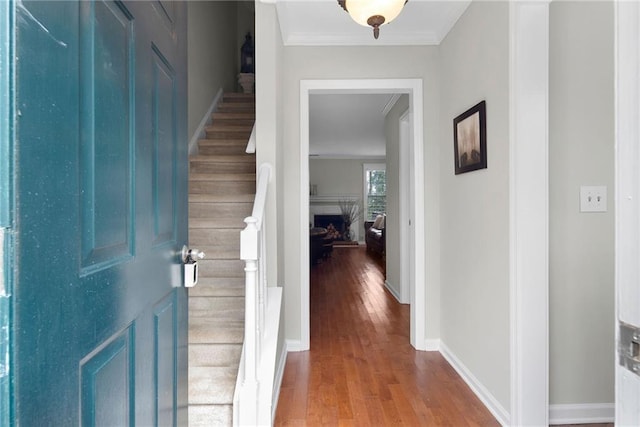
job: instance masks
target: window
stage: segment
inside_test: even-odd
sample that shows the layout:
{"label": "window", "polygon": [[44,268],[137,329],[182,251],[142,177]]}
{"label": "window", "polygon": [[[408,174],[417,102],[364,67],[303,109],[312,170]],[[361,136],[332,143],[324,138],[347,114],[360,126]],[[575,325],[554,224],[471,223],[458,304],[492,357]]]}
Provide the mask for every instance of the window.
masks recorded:
{"label": "window", "polygon": [[386,168],[385,164],[363,164],[364,176],[364,214],[365,220],[374,220],[378,214],[386,213]]}

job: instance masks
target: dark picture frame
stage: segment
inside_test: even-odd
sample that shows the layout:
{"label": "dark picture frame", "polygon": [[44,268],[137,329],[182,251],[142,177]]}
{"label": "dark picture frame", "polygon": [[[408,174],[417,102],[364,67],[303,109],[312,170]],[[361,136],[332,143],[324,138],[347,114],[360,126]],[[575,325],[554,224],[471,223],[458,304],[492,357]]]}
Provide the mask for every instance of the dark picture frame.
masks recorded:
{"label": "dark picture frame", "polygon": [[486,102],[482,101],[458,116],[453,120],[454,142],[454,155],[455,173],[456,175],[476,170],[487,168],[486,135]]}

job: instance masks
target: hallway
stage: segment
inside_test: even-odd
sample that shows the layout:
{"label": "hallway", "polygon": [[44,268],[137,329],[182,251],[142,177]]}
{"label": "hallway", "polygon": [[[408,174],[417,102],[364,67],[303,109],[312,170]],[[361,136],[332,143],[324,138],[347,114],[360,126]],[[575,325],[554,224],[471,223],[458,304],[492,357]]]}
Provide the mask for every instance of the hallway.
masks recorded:
{"label": "hallway", "polygon": [[311,351],[288,354],[275,422],[277,426],[300,425],[358,425],[362,426],[403,425],[464,426],[471,425],[494,426],[499,424],[439,353],[414,351],[409,342],[409,306],[399,304],[385,288],[382,267],[367,254],[364,247],[354,248],[336,247],[330,258],[311,268]]}

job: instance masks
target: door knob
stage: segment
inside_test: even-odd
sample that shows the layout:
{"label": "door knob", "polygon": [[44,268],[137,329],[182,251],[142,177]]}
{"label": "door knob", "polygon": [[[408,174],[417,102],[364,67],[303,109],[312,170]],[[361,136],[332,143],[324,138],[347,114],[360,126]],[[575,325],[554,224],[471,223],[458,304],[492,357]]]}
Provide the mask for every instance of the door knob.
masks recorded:
{"label": "door knob", "polygon": [[205,257],[205,253],[197,249],[190,249],[185,245],[182,249],[182,258],[184,265],[184,273],[185,277],[184,286],[187,287],[191,287],[195,286],[198,280],[198,265],[197,261],[202,259]]}
{"label": "door knob", "polygon": [[182,249],[182,259],[184,264],[194,263],[199,260],[204,259],[205,253],[197,249],[190,249],[185,245]]}

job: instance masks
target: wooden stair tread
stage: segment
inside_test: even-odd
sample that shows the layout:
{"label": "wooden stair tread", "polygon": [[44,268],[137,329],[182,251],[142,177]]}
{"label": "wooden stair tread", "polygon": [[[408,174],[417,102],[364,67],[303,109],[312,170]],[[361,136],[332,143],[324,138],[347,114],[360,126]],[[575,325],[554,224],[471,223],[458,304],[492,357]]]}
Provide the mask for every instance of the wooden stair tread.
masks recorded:
{"label": "wooden stair tread", "polygon": [[253,126],[244,125],[224,124],[217,124],[214,122],[213,124],[205,127],[206,132],[216,131],[233,132],[242,132],[251,133]]}
{"label": "wooden stair tread", "polygon": [[[214,260],[235,260],[239,259],[240,255],[240,247],[234,247],[231,248],[227,247],[211,247],[209,248],[203,247],[202,251],[206,254],[207,258]],[[241,286],[240,289],[244,290],[244,286]],[[193,295],[196,296],[196,294]]]}
{"label": "wooden stair tread", "polygon": [[233,426],[233,404],[219,405],[202,405],[188,404],[188,412],[189,426],[192,427],[228,426]]}
{"label": "wooden stair tread", "polygon": [[215,121],[215,119],[224,119],[228,120],[233,119],[238,119],[242,120],[251,119],[255,119],[255,112],[246,111],[230,112],[221,112],[217,111],[212,113],[212,117]]}
{"label": "wooden stair tread", "polygon": [[189,202],[253,202],[255,198],[255,194],[220,194],[222,195],[203,193],[190,193],[189,196]]}
{"label": "wooden stair tread", "polygon": [[190,218],[189,222],[190,224],[190,228],[197,229],[236,229],[240,230],[245,228],[246,226],[243,219],[239,218]]}
{"label": "wooden stair tread", "polygon": [[217,113],[236,112],[255,112],[255,104],[251,103],[237,103],[227,102],[225,103],[221,103],[218,107]]}
{"label": "wooden stair tread", "polygon": [[189,375],[188,398],[189,404],[232,404],[238,367],[235,367],[194,367],[189,369]]}
{"label": "wooden stair tread", "polygon": [[250,100],[251,101],[255,101],[255,94],[250,93],[250,94],[245,93],[241,92],[227,92],[223,94],[223,99],[227,100],[246,101]]}
{"label": "wooden stair tread", "polygon": [[253,181],[255,182],[256,178],[256,174],[230,173],[192,173],[188,176],[190,181],[212,181],[235,182],[244,182]]}
{"label": "wooden stair tread", "polygon": [[240,154],[236,155],[220,155],[212,156],[200,155],[192,156],[190,159],[191,162],[212,163],[256,163],[255,154]]}
{"label": "wooden stair tread", "polygon": [[236,102],[224,101],[219,104],[216,112],[220,112],[241,111],[250,112],[255,111],[255,103],[245,102]]}
{"label": "wooden stair tread", "polygon": [[198,142],[199,145],[222,146],[246,146],[248,142],[246,139],[199,139]]}
{"label": "wooden stair tread", "polygon": [[189,346],[188,353],[189,367],[223,367],[237,364],[241,354],[242,349],[242,345],[238,343],[207,343],[203,344],[193,344]]}
{"label": "wooden stair tread", "polygon": [[194,297],[209,296],[223,296],[221,297],[232,296],[243,297],[245,290],[245,278],[225,278],[203,277],[198,279],[198,284],[194,287],[189,289],[189,295]]}

